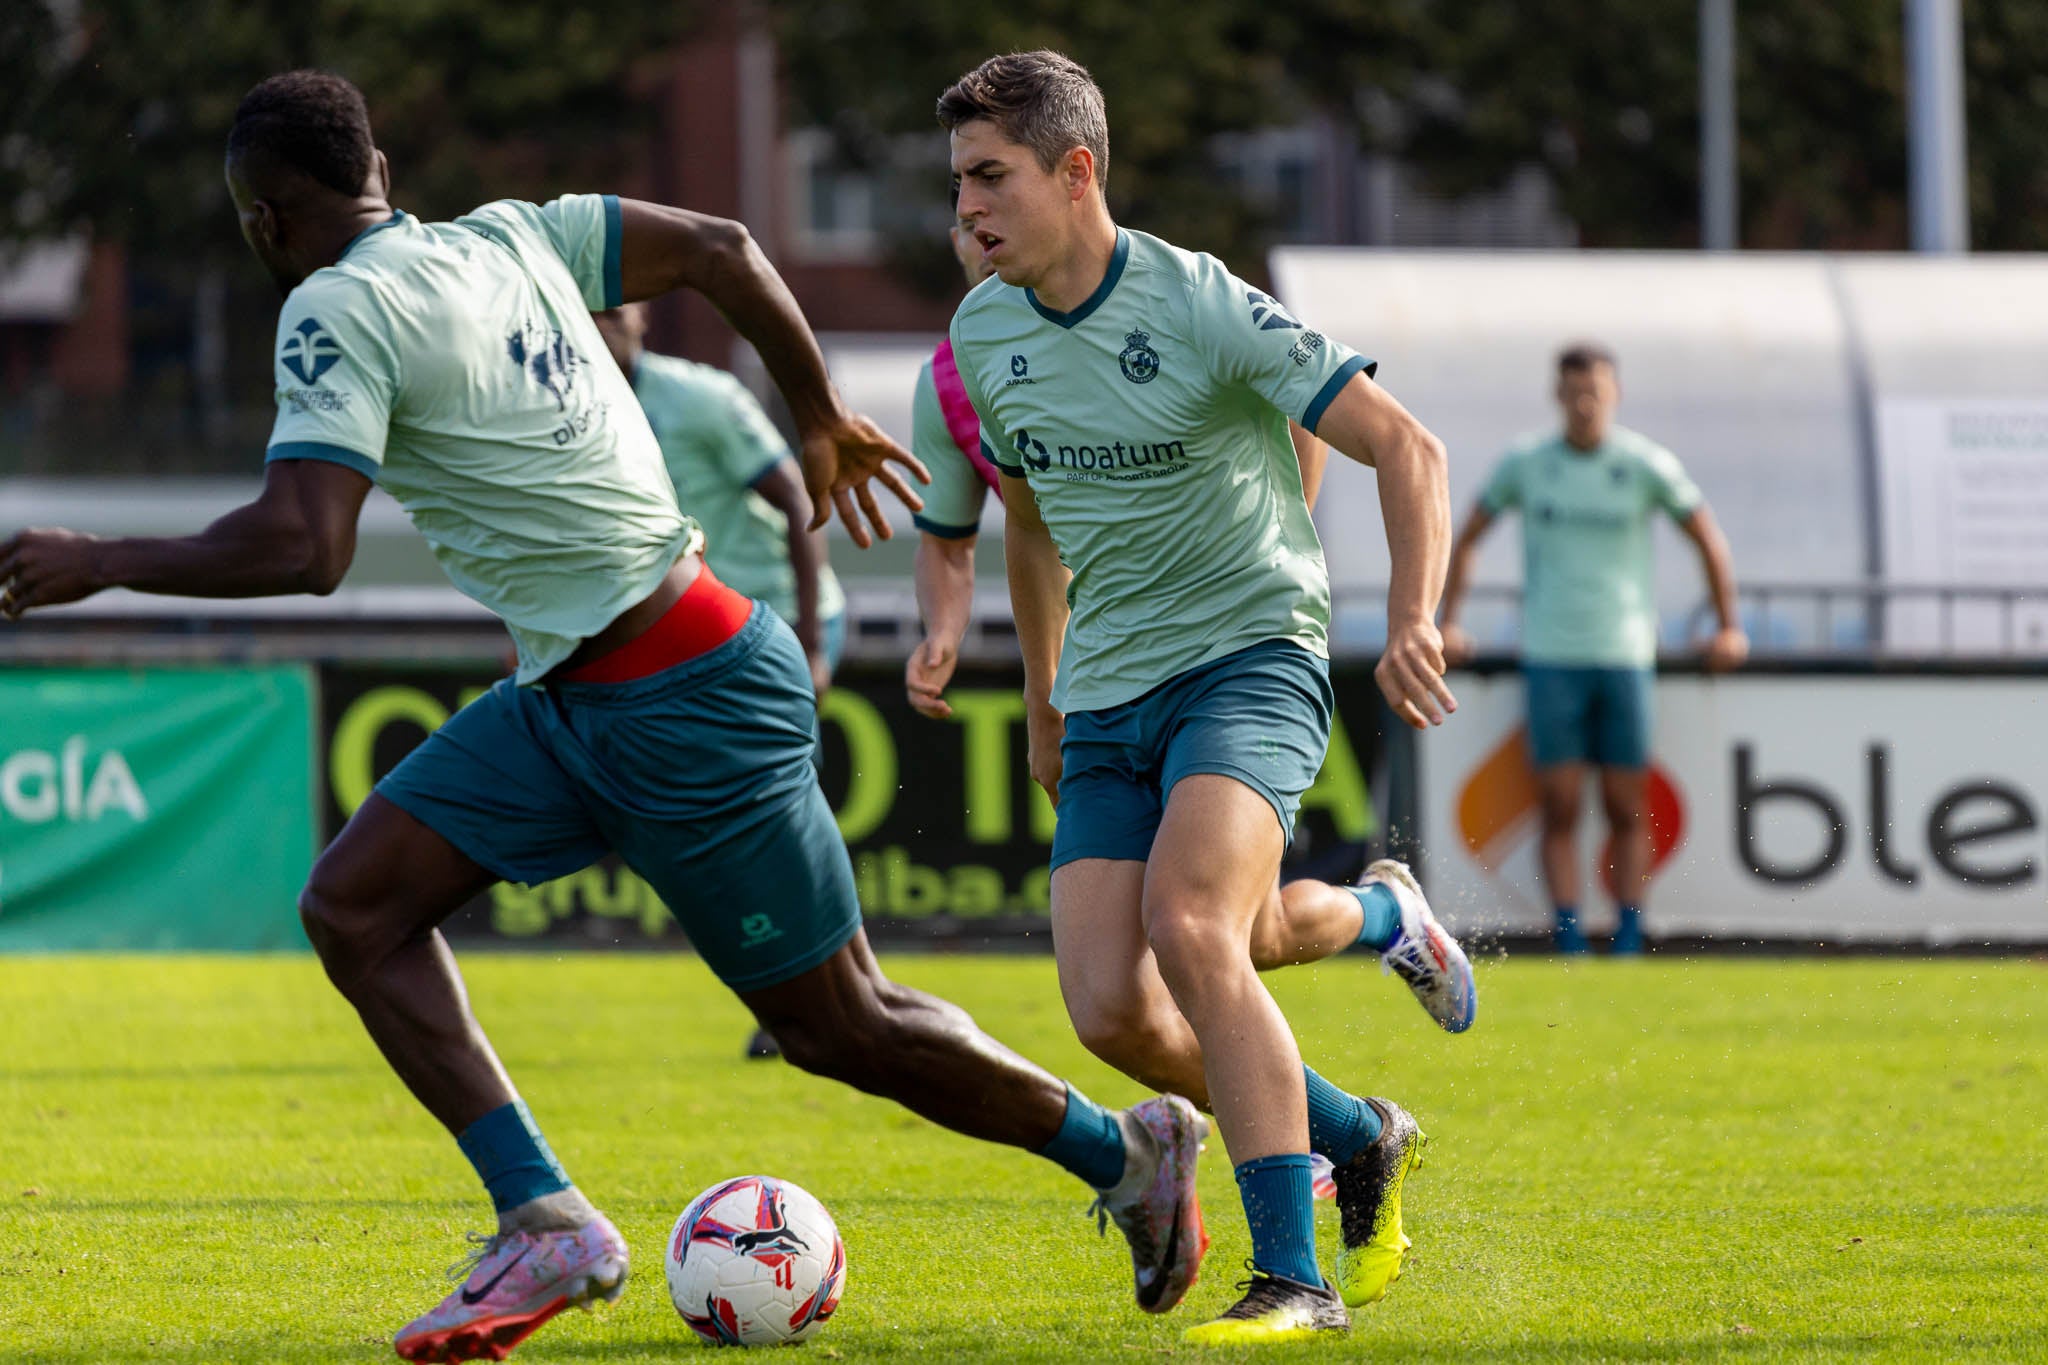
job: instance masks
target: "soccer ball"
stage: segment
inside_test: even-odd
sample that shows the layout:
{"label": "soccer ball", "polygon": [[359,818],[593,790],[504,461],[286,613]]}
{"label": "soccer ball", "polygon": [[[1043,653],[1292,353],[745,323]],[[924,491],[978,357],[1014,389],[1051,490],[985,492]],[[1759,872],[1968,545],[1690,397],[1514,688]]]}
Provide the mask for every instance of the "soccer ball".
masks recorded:
{"label": "soccer ball", "polygon": [[666,1273],[672,1300],[683,1320],[704,1340],[715,1345],[775,1345],[802,1342],[816,1333],[836,1310],[845,1284],[846,1254],[832,1217],[816,1198],[792,1183],[765,1176],[744,1176],[712,1186],[694,1199],[676,1222],[668,1246]]}

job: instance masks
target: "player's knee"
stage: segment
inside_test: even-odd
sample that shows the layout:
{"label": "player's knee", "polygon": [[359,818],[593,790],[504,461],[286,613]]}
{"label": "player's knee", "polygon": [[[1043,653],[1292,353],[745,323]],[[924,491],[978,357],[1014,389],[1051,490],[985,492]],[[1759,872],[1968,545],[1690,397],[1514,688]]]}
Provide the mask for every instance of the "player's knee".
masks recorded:
{"label": "player's knee", "polygon": [[1177,998],[1214,980],[1230,965],[1249,964],[1250,959],[1243,936],[1233,931],[1216,908],[1195,897],[1167,897],[1151,906],[1145,931],[1164,979]]}
{"label": "player's knee", "polygon": [[1078,1038],[1091,1053],[1108,1064],[1128,1073],[1135,1062],[1149,1055],[1159,1031],[1142,1004],[1125,995],[1113,998],[1105,995],[1093,998],[1069,1000],[1069,1014]]}
{"label": "player's knee", "polygon": [[1571,833],[1576,830],[1580,806],[1579,795],[1545,791],[1540,800],[1540,816],[1543,831],[1553,834]]}
{"label": "player's knee", "polygon": [[1605,816],[1610,830],[1617,836],[1634,835],[1644,824],[1644,815],[1639,803],[1630,798],[1610,797],[1604,803]]}

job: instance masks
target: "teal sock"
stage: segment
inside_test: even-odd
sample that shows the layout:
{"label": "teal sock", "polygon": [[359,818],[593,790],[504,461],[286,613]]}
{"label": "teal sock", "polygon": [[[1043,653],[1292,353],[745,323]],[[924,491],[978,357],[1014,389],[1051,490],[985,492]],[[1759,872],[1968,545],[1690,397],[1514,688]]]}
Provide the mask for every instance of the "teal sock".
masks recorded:
{"label": "teal sock", "polygon": [[503,1213],[533,1199],[571,1188],[570,1180],[536,1126],[523,1100],[515,1100],[480,1117],[457,1137],[458,1145],[486,1185],[497,1212]]}
{"label": "teal sock", "polygon": [[1311,1151],[1322,1155],[1338,1166],[1345,1165],[1379,1138],[1383,1125],[1380,1116],[1366,1101],[1343,1092],[1311,1069],[1304,1067],[1306,1081],[1308,1124]]}
{"label": "teal sock", "polygon": [[1254,1265],[1260,1271],[1316,1287],[1323,1284],[1316,1256],[1311,1162],[1307,1152],[1265,1156],[1234,1167],[1249,1225]]}
{"label": "teal sock", "polygon": [[1065,1115],[1058,1133],[1040,1153],[1100,1191],[1117,1185],[1124,1173],[1126,1157],[1122,1131],[1116,1114],[1086,1098],[1069,1085]]}
{"label": "teal sock", "polygon": [[1347,888],[1358,900],[1364,913],[1361,930],[1355,942],[1383,952],[1393,944],[1400,932],[1401,920],[1399,905],[1392,891],[1381,882],[1365,886]]}

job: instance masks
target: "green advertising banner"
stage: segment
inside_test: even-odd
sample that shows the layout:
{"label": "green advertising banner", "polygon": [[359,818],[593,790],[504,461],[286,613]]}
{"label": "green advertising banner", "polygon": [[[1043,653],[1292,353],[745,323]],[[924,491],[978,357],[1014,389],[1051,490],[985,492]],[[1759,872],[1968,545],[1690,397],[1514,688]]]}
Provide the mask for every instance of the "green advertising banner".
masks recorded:
{"label": "green advertising banner", "polygon": [[314,688],[308,668],[240,669],[0,669],[0,951],[102,949],[272,949],[306,946],[294,905],[316,849],[310,766]]}

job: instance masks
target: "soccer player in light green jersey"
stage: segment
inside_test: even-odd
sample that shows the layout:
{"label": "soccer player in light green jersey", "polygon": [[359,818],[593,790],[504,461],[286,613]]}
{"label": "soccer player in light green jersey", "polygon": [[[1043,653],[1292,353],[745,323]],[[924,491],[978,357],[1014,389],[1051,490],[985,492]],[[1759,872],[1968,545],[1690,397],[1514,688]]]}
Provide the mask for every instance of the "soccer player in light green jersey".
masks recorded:
{"label": "soccer player in light green jersey", "polygon": [[[1102,94],[1082,67],[1056,52],[992,57],[939,97],[962,218],[996,275],[969,293],[952,322],[952,349],[1004,487],[1008,574],[1024,663],[1031,772],[1057,803],[1050,907],[1063,995],[1083,1043],[1128,1074],[1213,1111],[1231,1152],[1253,1242],[1253,1276],[1240,1303],[1188,1334],[1194,1342],[1265,1342],[1349,1327],[1347,1309],[1383,1295],[1405,1249],[1399,1193],[1420,1156],[1421,1132],[1399,1105],[1349,1095],[1304,1066],[1293,1033],[1258,977],[1258,968],[1320,958],[1364,940],[1383,950],[1444,1028],[1469,1027],[1475,1007],[1470,968],[1399,864],[1377,864],[1359,888],[1277,880],[1297,804],[1324,760],[1332,703],[1327,667],[1328,579],[1288,433],[1288,419],[1377,471],[1393,562],[1389,641],[1376,675],[1397,715],[1422,728],[1452,710],[1434,618],[1450,536],[1444,447],[1370,378],[1371,364],[1206,257],[1117,226],[1107,209],[1108,129]],[[1333,1160],[1345,1235],[1333,1293],[1315,1257],[1310,1151]],[[1142,1212],[1107,1197],[1104,1209],[1134,1236],[1202,1246],[1200,1218],[1144,1228]]]}
{"label": "soccer player in light green jersey", "polygon": [[[857,545],[888,532],[870,482],[919,507],[899,468],[916,462],[841,400],[789,291],[739,223],[607,195],[568,195],[543,205],[503,200],[436,224],[394,210],[362,94],[341,77],[301,70],[268,78],[243,97],[228,137],[227,180],[246,242],[285,294],[273,360],[278,407],[261,496],[190,537],[106,539],[44,527],[0,540],[0,617],[79,600],[107,588],[226,598],[333,592],[353,559],[357,518],[374,480],[400,501],[457,587],[504,619],[518,645],[519,672],[464,707],[382,781],[312,868],[299,913],[323,965],[401,1081],[455,1140],[495,1206],[497,1225],[452,1293],[396,1335],[397,1353],[415,1362],[502,1358],[557,1312],[622,1292],[629,1253],[617,1230],[569,1180],[478,1023],[439,923],[499,879],[543,883],[615,852],[657,890],[706,962],[801,1068],[885,1097],[962,1134],[1037,1151],[1109,1198],[1170,1206],[1196,1150],[1159,1143],[1150,1119],[1164,1100],[1112,1113],[984,1035],[958,1007],[887,980],[864,939],[851,865],[814,771],[815,698],[796,638],[771,612],[725,586],[702,562],[698,528],[679,508],[652,433],[617,368],[603,362],[591,312],[684,287],[704,293],[756,348],[790,405],[813,501],[836,505]],[[601,1032],[602,1001],[545,997],[523,1007],[560,1027]],[[1175,1253],[1131,1238],[1140,1290]]]}
{"label": "soccer player in light green jersey", "polygon": [[807,656],[815,689],[821,697],[828,688],[845,644],[845,597],[828,561],[824,535],[808,528],[813,512],[797,460],[752,393],[735,376],[714,367],[648,351],[643,344],[647,324],[644,304],[629,304],[596,315],[598,329],[647,416],[678,498],[704,530],[706,563],[735,591],[767,602],[795,633]]}
{"label": "soccer player in light green jersey", "polygon": [[1712,672],[1739,666],[1749,645],[1738,623],[1734,573],[1726,541],[1699,490],[1670,450],[1612,421],[1620,396],[1616,361],[1605,347],[1579,343],[1559,356],[1557,398],[1565,416],[1561,431],[1522,441],[1499,462],[1456,540],[1442,608],[1446,657],[1462,663],[1475,649],[1458,618],[1477,545],[1499,516],[1520,509],[1524,552],[1522,656],[1530,747],[1541,802],[1541,867],[1553,904],[1553,940],[1561,953],[1590,951],[1577,917],[1580,895],[1577,827],[1587,768],[1598,769],[1601,801],[1611,833],[1611,879],[1618,905],[1612,951],[1625,956],[1643,951],[1641,907],[1650,867],[1650,834],[1646,798],[1657,629],[1650,521],[1659,510],[1672,518],[1697,549],[1720,624],[1703,657]]}

